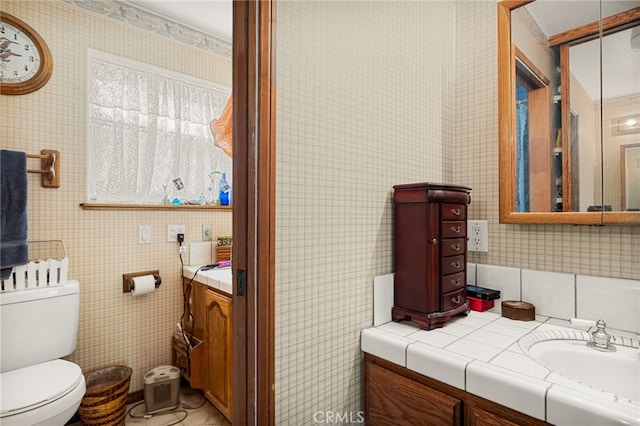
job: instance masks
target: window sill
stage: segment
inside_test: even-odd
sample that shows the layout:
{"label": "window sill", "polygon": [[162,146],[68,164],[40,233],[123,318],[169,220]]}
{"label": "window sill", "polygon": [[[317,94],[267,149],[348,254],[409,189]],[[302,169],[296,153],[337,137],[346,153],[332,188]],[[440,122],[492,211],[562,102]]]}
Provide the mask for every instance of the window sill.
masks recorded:
{"label": "window sill", "polygon": [[222,206],[200,205],[164,205],[142,204],[128,204],[106,203],[81,203],[80,207],[85,210],[224,210],[231,211],[233,206]]}

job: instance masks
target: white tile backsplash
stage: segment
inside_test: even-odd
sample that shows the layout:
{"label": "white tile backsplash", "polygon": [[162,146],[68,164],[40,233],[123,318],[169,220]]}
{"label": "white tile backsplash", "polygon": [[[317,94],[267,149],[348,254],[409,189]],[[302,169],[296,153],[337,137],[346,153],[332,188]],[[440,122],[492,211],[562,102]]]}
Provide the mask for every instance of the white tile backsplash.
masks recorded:
{"label": "white tile backsplash", "polygon": [[476,281],[478,286],[484,287],[501,291],[501,298],[495,301],[496,310],[501,310],[501,301],[506,300],[514,300],[521,301],[520,278],[520,273],[521,269],[508,267],[481,264],[477,264]]}
{"label": "white tile backsplash", "polygon": [[476,266],[478,266],[474,263],[467,263],[467,270],[466,268],[467,276],[467,285],[476,285]]}
{"label": "white tile backsplash", "polygon": [[610,327],[635,332],[640,332],[640,281],[590,276],[578,275],[576,282],[577,290],[576,317],[591,320],[603,319],[609,328]]}
{"label": "white tile backsplash", "polygon": [[575,317],[575,275],[571,274],[523,269],[522,272],[522,300],[533,304],[536,310],[536,314],[559,318],[570,318]]}
{"label": "white tile backsplash", "polygon": [[388,274],[374,277],[374,300],[373,325],[377,326],[391,321],[391,312],[394,301],[394,274]]}
{"label": "white tile backsplash", "polygon": [[[556,321],[580,318],[595,320],[604,319],[608,327],[640,334],[640,281],[582,275],[468,263],[468,283],[501,291],[501,298],[495,301],[495,307],[492,311],[497,321],[488,328],[497,333],[515,336],[521,334],[519,328],[527,329],[536,328],[550,316]],[[374,277],[374,327],[391,321],[391,310],[393,306],[393,274]],[[515,321],[500,317],[501,300],[522,300],[532,303],[536,309],[536,321],[527,322]],[[461,317],[455,317],[444,325],[439,332],[458,337],[466,336],[473,331],[468,325],[475,320],[476,312],[471,311],[464,325],[456,324]],[[430,339],[424,342],[438,347],[445,339]],[[487,321],[489,317],[485,314],[480,320]],[[548,327],[550,322],[542,327]]]}

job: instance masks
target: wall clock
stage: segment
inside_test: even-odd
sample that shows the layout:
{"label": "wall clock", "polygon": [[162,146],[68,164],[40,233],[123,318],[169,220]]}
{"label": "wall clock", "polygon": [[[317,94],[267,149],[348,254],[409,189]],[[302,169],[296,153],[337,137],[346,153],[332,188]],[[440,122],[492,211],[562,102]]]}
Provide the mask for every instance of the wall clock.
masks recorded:
{"label": "wall clock", "polygon": [[4,95],[20,95],[30,93],[43,87],[51,76],[53,68],[53,62],[50,50],[40,35],[32,28],[24,22],[6,12],[0,11],[0,93]]}

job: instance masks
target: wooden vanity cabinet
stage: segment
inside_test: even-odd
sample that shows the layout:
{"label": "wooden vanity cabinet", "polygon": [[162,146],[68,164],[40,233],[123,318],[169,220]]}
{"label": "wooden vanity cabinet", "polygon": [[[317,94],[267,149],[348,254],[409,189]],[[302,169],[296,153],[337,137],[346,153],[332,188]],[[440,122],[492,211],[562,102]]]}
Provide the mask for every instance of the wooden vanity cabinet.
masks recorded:
{"label": "wooden vanity cabinet", "polygon": [[190,369],[180,364],[184,357],[184,349],[180,343],[179,337],[174,339],[174,363],[182,369],[183,375],[190,383],[193,388],[202,389],[206,398],[230,421],[232,421],[232,301],[231,296],[201,283],[184,279],[183,283],[187,301],[185,315],[186,320],[185,329],[192,335],[191,339],[195,345],[190,351]]}
{"label": "wooden vanity cabinet", "polygon": [[364,371],[365,381],[365,421],[368,426],[390,425],[497,426],[540,426],[549,424],[521,413],[407,369],[375,356],[365,353]]}
{"label": "wooden vanity cabinet", "polygon": [[204,391],[206,397],[228,420],[232,421],[232,340],[232,305],[230,296],[208,288],[205,290],[204,305],[204,311],[206,328],[205,335],[205,351],[206,375]]}
{"label": "wooden vanity cabinet", "polygon": [[463,186],[425,183],[394,185],[394,306],[392,310],[393,321],[410,320],[427,330],[441,327],[454,315],[468,312],[469,304],[466,298],[466,257],[467,206],[470,201],[470,188]]}

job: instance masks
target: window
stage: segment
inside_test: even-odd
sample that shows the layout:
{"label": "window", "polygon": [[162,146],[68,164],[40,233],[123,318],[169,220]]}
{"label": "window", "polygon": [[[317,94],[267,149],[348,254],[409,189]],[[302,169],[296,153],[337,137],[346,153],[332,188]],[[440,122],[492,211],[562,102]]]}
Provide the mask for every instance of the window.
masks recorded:
{"label": "window", "polygon": [[[227,172],[227,181],[231,180],[232,160],[215,145],[209,125],[212,120],[220,116],[231,92],[229,88],[164,69],[92,50],[89,55],[88,84],[88,198],[91,203],[158,204],[178,198],[182,203],[199,204],[212,201],[217,191],[214,178],[220,177],[212,171]],[[172,181],[180,177],[185,187],[179,191]]]}

